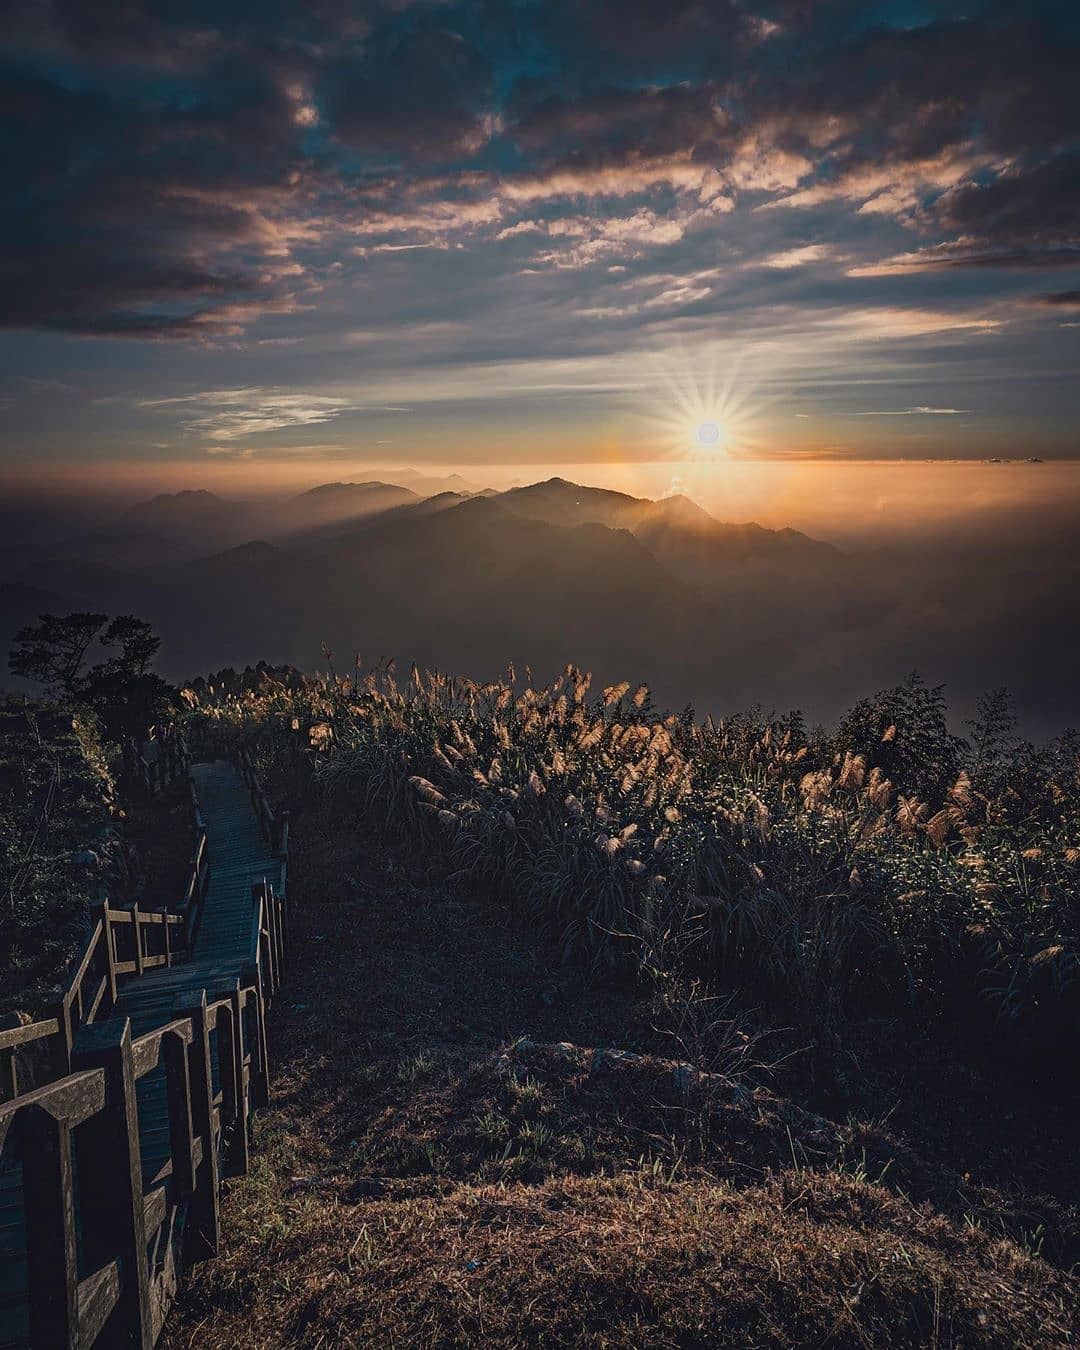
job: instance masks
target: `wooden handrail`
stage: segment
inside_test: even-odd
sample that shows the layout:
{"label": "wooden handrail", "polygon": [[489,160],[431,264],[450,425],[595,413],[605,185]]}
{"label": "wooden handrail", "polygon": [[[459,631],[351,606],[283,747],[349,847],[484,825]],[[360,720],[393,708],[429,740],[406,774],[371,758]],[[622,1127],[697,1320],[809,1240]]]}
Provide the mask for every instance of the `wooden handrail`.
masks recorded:
{"label": "wooden handrail", "polygon": [[[205,828],[193,780],[189,778],[196,826],[196,840],[189,880],[176,914],[164,910],[118,909],[104,901],[74,967],[66,979],[56,1014],[20,1027],[0,1031],[0,1103],[16,1098],[19,1092],[18,1049],[38,1041],[50,1041],[52,1077],[62,1077],[70,1072],[73,1041],[81,1027],[91,1025],[112,1010],[117,998],[117,980],[169,965],[191,945],[208,881]],[[171,739],[179,766],[187,773],[191,765],[182,733]],[[130,954],[122,957],[117,947],[118,929],[132,934],[127,942]]]}
{"label": "wooden handrail", "polygon": [[0,1051],[15,1048],[55,1034],[59,1029],[59,1021],[55,1019],[45,1019],[0,1031]]}
{"label": "wooden handrail", "polygon": [[[187,771],[190,761],[185,738],[182,731],[171,723],[161,734],[152,726],[145,741],[137,743],[135,750],[135,760],[140,781],[147,794],[152,797],[165,790],[183,773]],[[146,753],[149,746],[156,746],[156,753],[151,757]]]}
{"label": "wooden handrail", "polygon": [[[241,979],[190,1006],[177,1006],[170,1021],[134,1039],[127,1017],[94,1020],[102,1007],[116,1003],[116,978],[137,965],[140,972],[170,960],[169,935],[186,933],[205,892],[205,833],[193,856],[194,888],[185,894],[187,914],[115,909],[104,903],[85,950],[66,987],[59,1016],[0,1032],[0,1067],[20,1047],[51,1038],[66,1045],[67,1071],[56,1081],[17,1096],[0,1103],[0,1149],[16,1130],[23,1170],[31,1344],[89,1347],[99,1340],[151,1349],[160,1334],[184,1262],[215,1254],[219,1240],[221,1179],[247,1170],[251,1115],[267,1101],[269,1080],[266,1011],[279,987],[285,958],[287,906],[269,878],[253,889],[250,957]],[[163,1065],[168,1116],[168,1156],[152,1178],[143,1179],[136,1084]],[[146,1258],[164,1224],[181,1239],[180,1261],[155,1268]],[[121,934],[134,945],[134,960],[118,960],[116,943]],[[282,879],[285,874],[288,822],[279,830]],[[156,933],[166,944],[162,955],[146,950],[143,943]],[[244,781],[265,801],[248,759]],[[73,1166],[72,1135],[79,1128],[79,1168]],[[212,1073],[215,1057],[222,1087],[214,1093]]]}

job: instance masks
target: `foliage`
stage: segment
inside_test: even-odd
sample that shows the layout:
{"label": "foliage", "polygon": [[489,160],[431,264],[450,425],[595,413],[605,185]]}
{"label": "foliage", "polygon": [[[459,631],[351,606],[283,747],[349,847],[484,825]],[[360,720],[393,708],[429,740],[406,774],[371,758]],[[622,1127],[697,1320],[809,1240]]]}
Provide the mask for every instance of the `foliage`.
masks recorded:
{"label": "foliage", "polygon": [[94,719],[8,699],[0,709],[0,1010],[40,1012],[49,998],[53,981],[84,940],[87,905],[96,898],[120,861],[121,843],[111,824],[112,779]]}
{"label": "foliage", "polygon": [[1000,1019],[1031,1029],[1033,1016],[1074,1036],[1080,924],[1076,887],[1080,842],[1077,744],[1067,737],[1042,750],[1005,742],[991,728],[970,746],[949,732],[941,689],[928,689],[916,677],[855,707],[834,735],[807,735],[800,719],[753,714],[718,723],[653,712],[646,688],[620,684],[594,693],[589,676],[571,667],[544,689],[513,678],[487,684],[414,670],[403,688],[389,666],[365,677],[262,678],[260,686],[233,694],[189,691],[194,736],[253,739],[263,756],[364,815],[388,836],[411,841],[444,859],[454,877],[485,888],[561,940],[567,954],[652,971],[657,950],[678,951],[678,973],[714,986],[741,985],[807,1029],[827,1063],[833,1059],[839,1030],[853,1007],[924,1016],[984,1006]]}
{"label": "foliage", "polygon": [[[41,615],[39,625],[26,627],[17,632],[8,663],[14,674],[43,683],[48,694],[94,709],[107,736],[116,741],[141,738],[160,714],[170,687],[150,669],[160,643],[148,624],[130,615],[111,619],[100,613],[73,613],[64,617]],[[95,645],[112,653],[103,661],[85,670],[86,658]]]}
{"label": "foliage", "polygon": [[838,731],[838,742],[844,748],[871,759],[900,792],[918,794],[921,798],[938,799],[956,778],[966,746],[963,740],[950,732],[943,686],[927,688],[916,672],[903,682],[860,702],[842,719]]}

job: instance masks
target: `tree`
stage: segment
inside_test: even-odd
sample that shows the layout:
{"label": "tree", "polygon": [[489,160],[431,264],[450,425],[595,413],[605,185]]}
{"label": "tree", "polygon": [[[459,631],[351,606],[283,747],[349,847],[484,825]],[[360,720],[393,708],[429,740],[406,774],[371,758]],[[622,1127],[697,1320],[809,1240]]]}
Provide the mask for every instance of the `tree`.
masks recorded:
{"label": "tree", "polygon": [[[127,614],[108,621],[105,614],[75,613],[62,617],[42,614],[40,624],[19,630],[8,662],[13,673],[41,682],[52,696],[66,698],[94,709],[107,736],[114,740],[141,739],[157,717],[170,686],[150,669],[161,642],[147,623]],[[87,654],[96,645],[114,653],[105,660],[84,671]]]}
{"label": "tree", "polygon": [[996,791],[1008,775],[1015,759],[1018,743],[1015,734],[1018,721],[1014,698],[1007,688],[998,688],[984,694],[979,700],[976,718],[966,723],[970,728],[971,770],[973,781],[991,791]]}
{"label": "tree", "polygon": [[9,669],[15,674],[43,684],[50,695],[77,698],[81,687],[82,669],[87,653],[97,638],[108,617],[102,613],[72,613],[63,618],[47,614],[39,616],[40,624],[24,627],[15,636],[15,644],[9,655]]}
{"label": "tree", "polygon": [[902,683],[859,702],[843,717],[834,743],[839,754],[847,750],[865,755],[869,766],[878,766],[902,793],[916,792],[923,801],[937,802],[955,781],[960,769],[965,742],[949,730],[943,686],[927,687],[916,672]]}
{"label": "tree", "polygon": [[115,740],[140,739],[157,719],[170,686],[149,668],[161,643],[148,624],[131,616],[120,616],[113,620],[99,639],[100,645],[108,649],[119,648],[117,654],[90,669],[83,682],[82,698],[99,714],[106,735]]}

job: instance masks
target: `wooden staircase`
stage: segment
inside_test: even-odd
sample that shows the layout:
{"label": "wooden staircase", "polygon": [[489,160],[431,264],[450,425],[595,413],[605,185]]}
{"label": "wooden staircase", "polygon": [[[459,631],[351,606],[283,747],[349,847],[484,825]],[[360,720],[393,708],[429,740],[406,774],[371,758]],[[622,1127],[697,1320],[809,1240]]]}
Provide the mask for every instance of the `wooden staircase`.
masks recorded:
{"label": "wooden staircase", "polygon": [[[190,877],[175,914],[113,910],[106,904],[54,1018],[0,1033],[0,1102],[0,1346],[68,1347],[117,1344],[151,1347],[158,1338],[186,1262],[213,1254],[218,1243],[220,1179],[246,1171],[252,1111],[268,1098],[268,1064],[265,1012],[280,982],[285,950],[288,821],[273,815],[245,752],[236,760],[183,766],[190,778],[196,833]],[[18,1061],[31,1049],[49,1056],[44,1084],[19,1094]]]}

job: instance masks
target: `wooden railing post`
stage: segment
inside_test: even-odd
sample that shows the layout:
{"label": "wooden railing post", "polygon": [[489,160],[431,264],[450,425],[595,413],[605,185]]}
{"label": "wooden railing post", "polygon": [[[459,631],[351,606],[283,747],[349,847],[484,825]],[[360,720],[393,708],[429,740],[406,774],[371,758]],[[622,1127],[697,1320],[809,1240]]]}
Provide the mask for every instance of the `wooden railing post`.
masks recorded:
{"label": "wooden railing post", "polygon": [[162,1054],[166,1070],[167,1098],[170,1135],[170,1150],[173,1167],[173,1178],[178,1200],[191,1195],[195,1187],[194,1141],[192,1114],[192,1092],[187,1043],[182,1035],[175,1031],[168,1031],[162,1038]]}
{"label": "wooden railing post", "polygon": [[58,1032],[52,1044],[52,1069],[54,1077],[59,1078],[71,1073],[71,1064],[73,1037],[73,1031],[71,1013],[70,993],[65,993],[56,1007],[56,1016],[59,1026]]}
{"label": "wooden railing post", "polygon": [[23,1172],[29,1290],[30,1333],[32,1345],[44,1347],[77,1347],[79,1343],[77,1295],[77,1245],[74,1204],[70,1130],[65,1122],[57,1119],[41,1105],[25,1107],[20,1120],[23,1149]]}
{"label": "wooden railing post", "polygon": [[219,1175],[213,1102],[212,1065],[205,989],[198,1005],[177,1007],[177,1016],[191,1016],[193,1029],[190,1064],[191,1104],[193,1135],[202,1141],[202,1158],[195,1175],[195,1184],[190,1203],[187,1229],[189,1249],[192,1259],[203,1259],[216,1254],[220,1233],[219,1198]]}
{"label": "wooden railing post", "polygon": [[134,959],[136,968],[135,976],[142,976],[144,972],[144,955],[142,947],[142,941],[140,923],[140,914],[137,900],[132,906],[131,915],[135,946]]}
{"label": "wooden railing post", "polygon": [[106,1075],[106,1108],[84,1124],[80,1137],[80,1183],[82,1227],[87,1254],[93,1268],[115,1258],[120,1270],[119,1297],[103,1328],[104,1343],[151,1349],[153,1345],[153,1322],[148,1264],[138,1115],[129,1018],[122,1017],[81,1028],[73,1053],[74,1068],[102,1068]]}
{"label": "wooden railing post", "polygon": [[223,1113],[227,1111],[230,1128],[224,1174],[230,1177],[246,1173],[249,1162],[249,1146],[246,1095],[244,1081],[244,1032],[239,981],[230,992],[228,1008],[218,1009],[218,1049],[223,1091]]}
{"label": "wooden railing post", "polygon": [[[0,1049],[0,1103],[14,1099],[18,1094],[19,1075],[16,1056],[18,1047],[13,1044]],[[15,1013],[0,1017],[0,1030],[16,1029],[22,1026],[21,1020]]]}
{"label": "wooden railing post", "polygon": [[276,847],[275,851],[278,856],[286,856],[288,851],[288,844],[290,821],[290,812],[284,808],[277,817],[276,842]]}
{"label": "wooden railing post", "polygon": [[261,969],[254,960],[244,970],[244,983],[249,989],[249,1001],[254,1000],[253,1018],[255,1029],[255,1043],[251,1058],[253,1079],[255,1086],[253,1093],[255,1106],[263,1107],[268,1103],[270,1080],[268,1043],[266,1025],[266,1002],[264,996]]}
{"label": "wooden railing post", "polygon": [[18,1095],[18,1075],[15,1046],[0,1051],[0,1103],[11,1100]]}
{"label": "wooden railing post", "polygon": [[109,903],[107,899],[101,903],[102,940],[104,944],[106,956],[106,972],[107,976],[110,1006],[114,1005],[117,999],[117,990],[116,963]]}
{"label": "wooden railing post", "polygon": [[238,1174],[246,1174],[249,1166],[250,1135],[249,1122],[250,1111],[249,1102],[249,1085],[250,1069],[245,1071],[246,1061],[253,1058],[246,1028],[246,1021],[243,1014],[243,999],[240,983],[238,979],[230,995],[235,1030],[236,1044],[238,1115],[235,1137],[233,1141],[234,1160]]}

